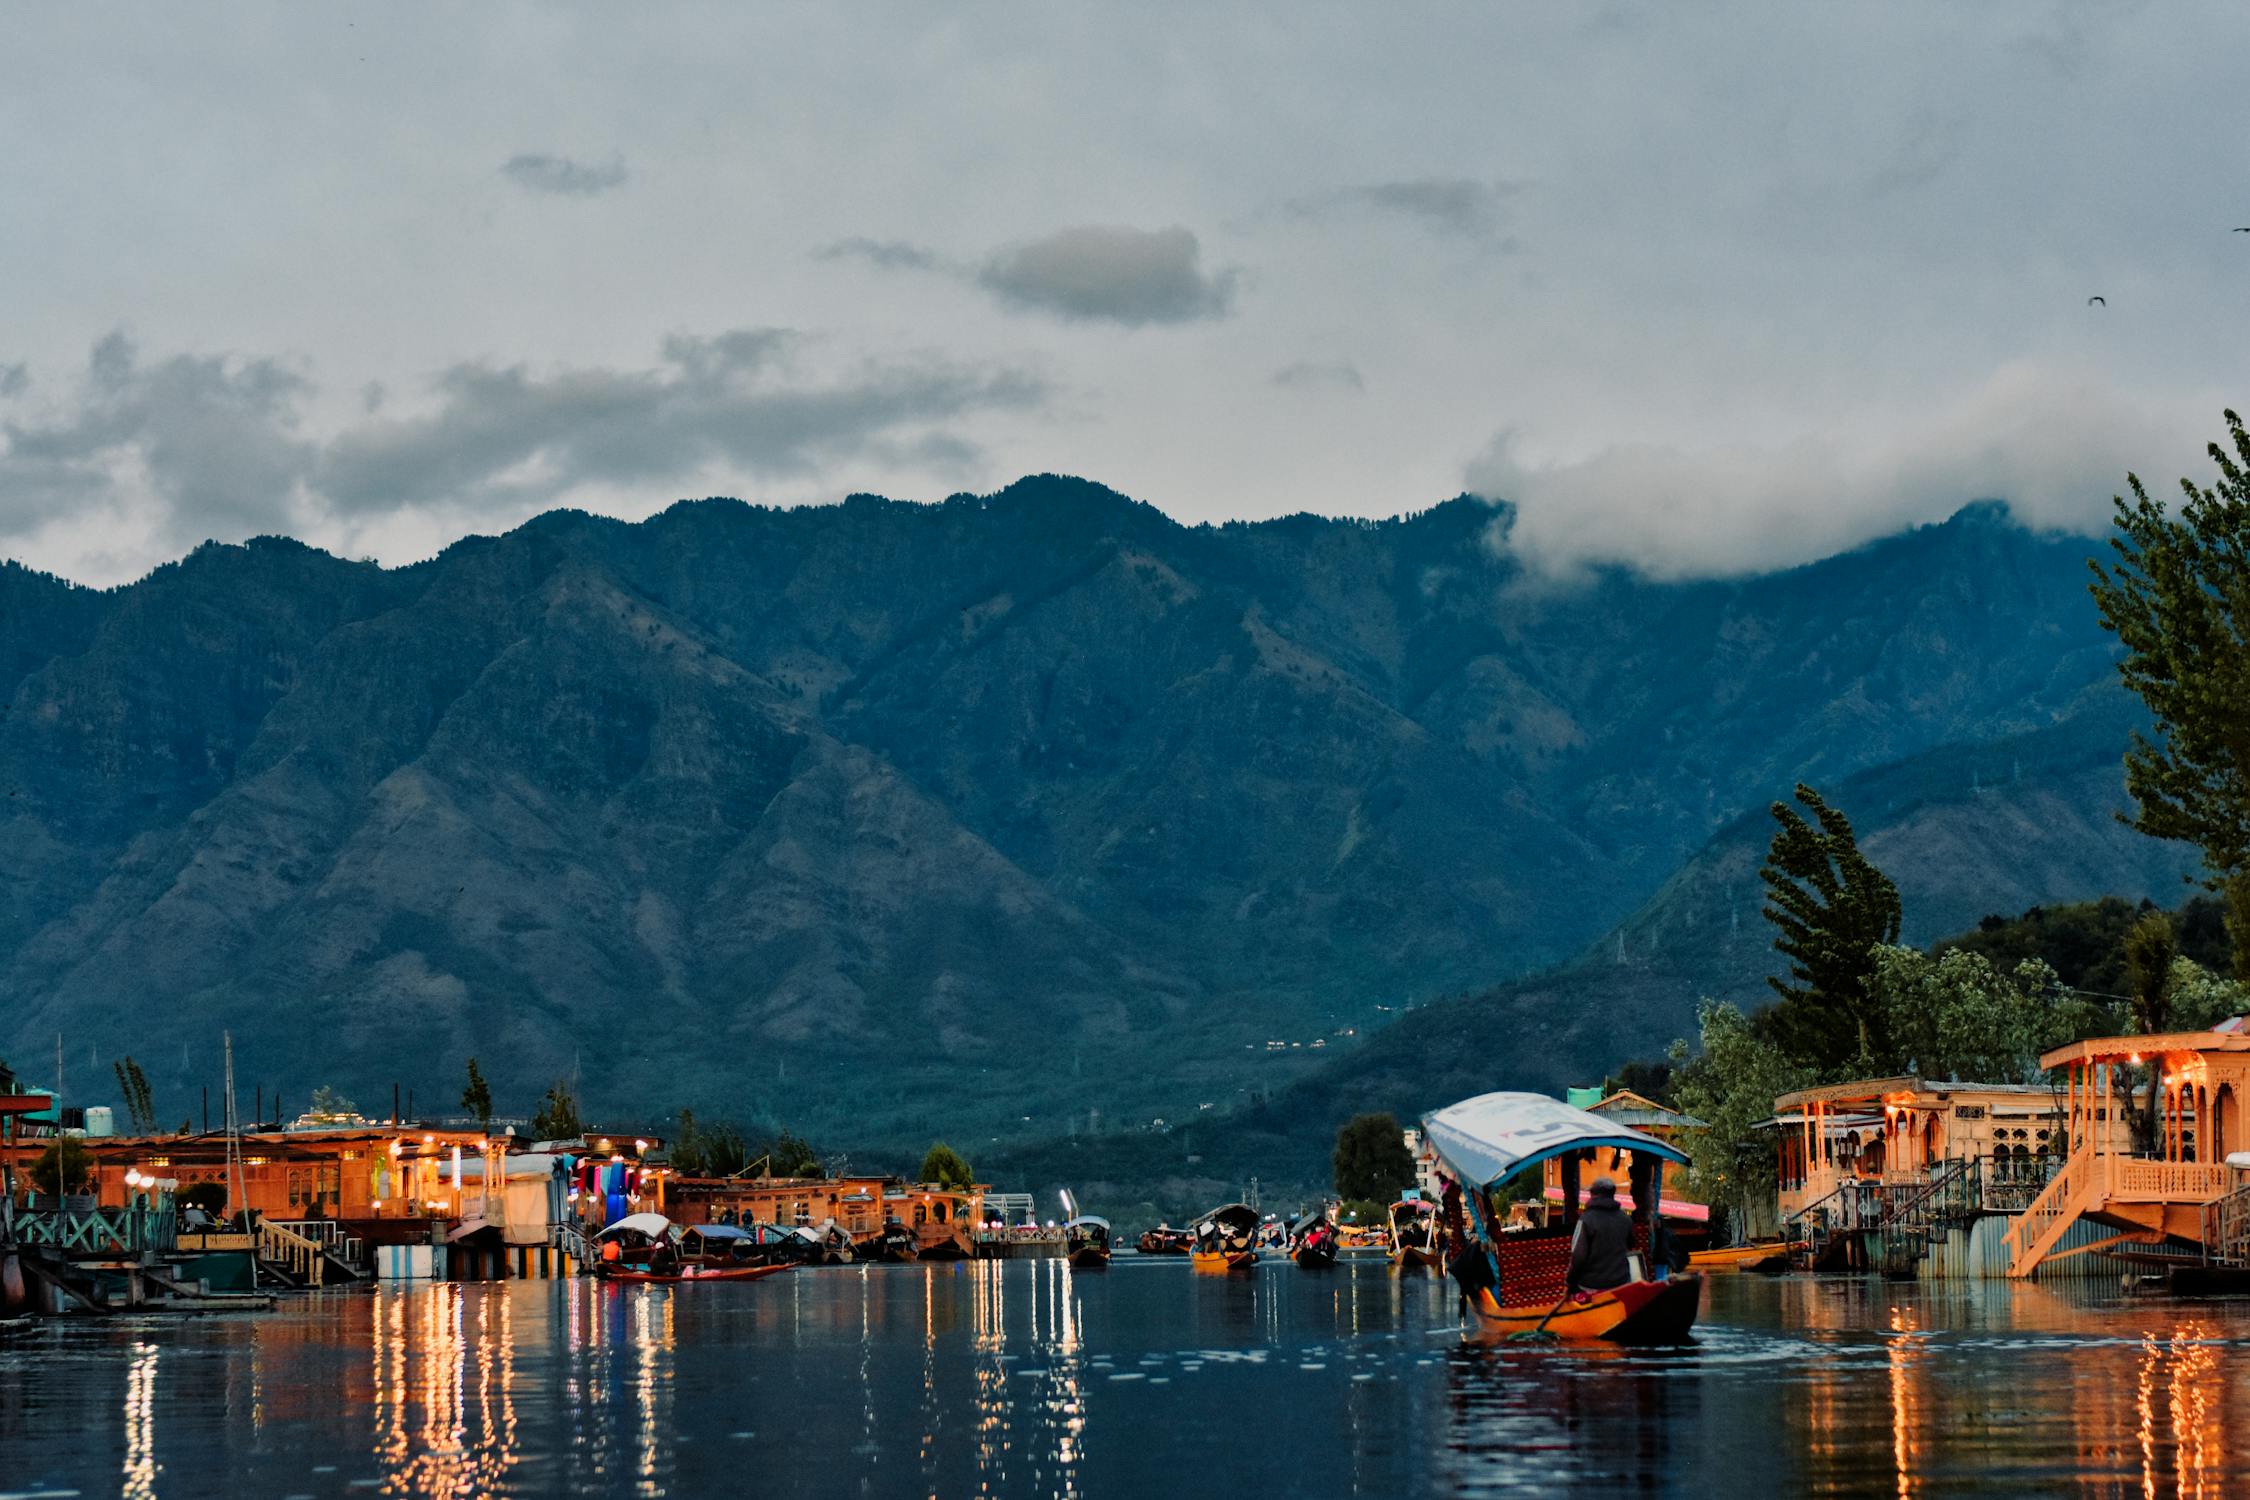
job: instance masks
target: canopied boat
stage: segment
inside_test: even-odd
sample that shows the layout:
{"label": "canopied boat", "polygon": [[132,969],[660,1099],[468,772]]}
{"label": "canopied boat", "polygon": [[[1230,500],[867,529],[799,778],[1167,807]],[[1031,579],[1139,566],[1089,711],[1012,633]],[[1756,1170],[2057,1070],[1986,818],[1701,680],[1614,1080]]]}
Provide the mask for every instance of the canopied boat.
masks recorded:
{"label": "canopied boat", "polygon": [[1393,1203],[1388,1210],[1392,1263],[1402,1269],[1441,1269],[1443,1264],[1443,1235],[1436,1204],[1422,1199],[1410,1199]]}
{"label": "canopied boat", "polygon": [[596,1236],[598,1275],[654,1272],[667,1275],[679,1268],[670,1219],[653,1211],[629,1214],[604,1227]]}
{"label": "canopied boat", "polygon": [[1192,1241],[1191,1264],[1198,1271],[1222,1272],[1250,1269],[1258,1260],[1257,1238],[1260,1220],[1257,1211],[1241,1203],[1231,1203],[1211,1210],[1196,1220],[1191,1230]]}
{"label": "canopied boat", "polygon": [[1334,1265],[1339,1245],[1337,1227],[1323,1206],[1304,1215],[1292,1226],[1288,1247],[1291,1258],[1303,1269],[1323,1269]]}
{"label": "canopied boat", "polygon": [[1071,1265],[1081,1268],[1097,1268],[1109,1264],[1112,1227],[1107,1220],[1096,1216],[1080,1216],[1065,1224],[1066,1254]]}
{"label": "canopied boat", "polygon": [[1192,1233],[1187,1230],[1173,1228],[1166,1224],[1161,1224],[1139,1236],[1135,1249],[1142,1255],[1189,1255],[1192,1247]]}
{"label": "canopied boat", "polygon": [[887,1220],[871,1244],[872,1258],[883,1263],[909,1263],[918,1259],[918,1248],[915,1234],[895,1217]]}
{"label": "canopied boat", "polygon": [[[1483,1333],[1502,1336],[1541,1328],[1560,1337],[1646,1343],[1677,1341],[1691,1330],[1700,1306],[1700,1275],[1667,1276],[1661,1257],[1659,1204],[1663,1165],[1687,1162],[1681,1151],[1655,1137],[1542,1095],[1500,1091],[1478,1096],[1430,1114],[1423,1122],[1425,1139],[1459,1189],[1464,1215],[1464,1244],[1450,1247],[1452,1269]],[[1566,1282],[1579,1197],[1572,1185],[1558,1226],[1498,1233],[1493,1189],[1527,1168],[1597,1147],[1623,1148],[1633,1154],[1632,1278],[1620,1286],[1571,1293]]]}

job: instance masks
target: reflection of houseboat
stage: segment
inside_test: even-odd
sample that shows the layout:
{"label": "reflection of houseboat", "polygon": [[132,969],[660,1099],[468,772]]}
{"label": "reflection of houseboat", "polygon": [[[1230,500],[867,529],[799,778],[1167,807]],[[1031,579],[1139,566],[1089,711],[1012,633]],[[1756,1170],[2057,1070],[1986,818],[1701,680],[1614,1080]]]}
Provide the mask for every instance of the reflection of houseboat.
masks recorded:
{"label": "reflection of houseboat", "polygon": [[1214,1209],[1197,1219],[1191,1229],[1191,1264],[1197,1271],[1224,1272],[1249,1269],[1255,1266],[1258,1256],[1259,1217],[1256,1211],[1241,1203],[1232,1203]]}
{"label": "reflection of houseboat", "polygon": [[[1501,1092],[1479,1096],[1433,1113],[1422,1122],[1428,1143],[1462,1191],[1476,1252],[1459,1258],[1457,1275],[1483,1333],[1502,1336],[1542,1329],[1564,1338],[1604,1339],[1619,1342],[1664,1342],[1686,1336],[1700,1308],[1701,1278],[1692,1274],[1667,1278],[1655,1245],[1664,1165],[1687,1161],[1679,1149],[1644,1133],[1539,1094]],[[1565,1194],[1560,1223],[1522,1231],[1496,1233],[1494,1191],[1518,1173],[1552,1159],[1603,1148],[1629,1152],[1628,1175],[1646,1186],[1631,1215],[1632,1278],[1622,1285],[1571,1295],[1567,1283],[1572,1234],[1580,1207],[1575,1194]]]}
{"label": "reflection of houseboat", "polygon": [[1392,1203],[1388,1213],[1391,1241],[1391,1260],[1401,1269],[1441,1269],[1443,1257],[1441,1221],[1434,1204],[1424,1199],[1416,1198]]}
{"label": "reflection of houseboat", "polygon": [[1096,1216],[1080,1216],[1065,1225],[1066,1257],[1072,1266],[1085,1269],[1107,1266],[1110,1258],[1111,1226],[1107,1220]]}

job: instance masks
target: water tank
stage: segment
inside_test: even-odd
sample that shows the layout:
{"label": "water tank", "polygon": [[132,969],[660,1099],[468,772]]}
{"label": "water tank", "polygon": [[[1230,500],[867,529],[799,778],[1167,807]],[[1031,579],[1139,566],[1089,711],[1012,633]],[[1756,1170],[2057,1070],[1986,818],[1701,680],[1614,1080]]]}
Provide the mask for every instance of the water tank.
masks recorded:
{"label": "water tank", "polygon": [[84,1129],[88,1138],[107,1138],[115,1135],[113,1108],[106,1106],[88,1106],[84,1112]]}

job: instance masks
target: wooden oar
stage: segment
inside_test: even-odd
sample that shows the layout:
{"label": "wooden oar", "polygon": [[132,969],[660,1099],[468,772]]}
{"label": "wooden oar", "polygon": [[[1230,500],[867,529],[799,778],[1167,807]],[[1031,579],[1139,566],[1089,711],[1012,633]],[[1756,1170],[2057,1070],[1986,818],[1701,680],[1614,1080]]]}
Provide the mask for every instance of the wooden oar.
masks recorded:
{"label": "wooden oar", "polygon": [[1559,1336],[1547,1332],[1547,1324],[1571,1299],[1572,1294],[1567,1291],[1562,1298],[1555,1304],[1534,1328],[1508,1335],[1507,1342],[1559,1342]]}

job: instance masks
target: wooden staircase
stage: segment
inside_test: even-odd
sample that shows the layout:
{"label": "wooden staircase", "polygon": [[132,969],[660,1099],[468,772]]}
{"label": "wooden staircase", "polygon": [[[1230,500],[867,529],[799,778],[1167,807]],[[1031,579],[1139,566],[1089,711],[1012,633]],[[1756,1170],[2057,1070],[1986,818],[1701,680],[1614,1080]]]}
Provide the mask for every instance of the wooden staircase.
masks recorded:
{"label": "wooden staircase", "polygon": [[2089,1149],[2081,1149],[2065,1162],[2045,1188],[2015,1220],[2003,1237],[2010,1254],[2009,1277],[2028,1279],[2074,1224],[2083,1216],[2105,1176],[2099,1169],[2104,1159]]}

